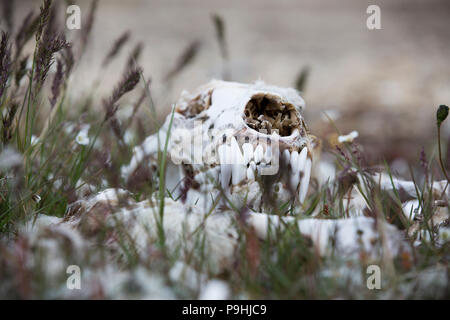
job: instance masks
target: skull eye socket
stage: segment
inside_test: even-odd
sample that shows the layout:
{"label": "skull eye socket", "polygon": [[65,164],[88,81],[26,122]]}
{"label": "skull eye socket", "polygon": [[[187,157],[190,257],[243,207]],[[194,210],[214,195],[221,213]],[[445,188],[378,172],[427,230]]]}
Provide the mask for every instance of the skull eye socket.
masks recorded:
{"label": "skull eye socket", "polygon": [[265,94],[258,94],[253,96],[244,109],[244,119],[247,125],[251,128],[262,133],[270,134],[274,131],[278,131],[279,136],[287,136],[291,135],[294,129],[300,127],[301,121],[294,106],[291,104],[283,102],[278,97]]}

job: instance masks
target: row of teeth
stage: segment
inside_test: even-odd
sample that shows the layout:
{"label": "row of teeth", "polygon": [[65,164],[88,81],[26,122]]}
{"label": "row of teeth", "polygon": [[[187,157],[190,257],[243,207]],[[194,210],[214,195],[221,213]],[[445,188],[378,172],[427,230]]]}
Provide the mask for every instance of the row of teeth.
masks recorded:
{"label": "row of teeth", "polygon": [[[229,189],[230,185],[237,185],[244,181],[255,181],[256,176],[260,173],[263,168],[271,163],[272,159],[272,149],[270,145],[265,145],[265,151],[263,145],[258,144],[255,149],[251,143],[244,143],[242,146],[242,152],[235,138],[232,136],[230,144],[223,144],[218,147],[218,153],[220,164],[220,173],[216,170],[212,169],[213,172],[200,173],[201,176],[195,178],[202,180],[206,180],[205,176],[211,173],[215,176],[220,179],[220,185],[226,193]],[[290,188],[297,193],[299,201],[303,203],[307,193],[310,179],[312,163],[308,155],[308,151],[305,146],[299,154],[297,151],[290,152],[287,149],[283,151],[282,157],[285,164],[289,164],[288,181]]]}

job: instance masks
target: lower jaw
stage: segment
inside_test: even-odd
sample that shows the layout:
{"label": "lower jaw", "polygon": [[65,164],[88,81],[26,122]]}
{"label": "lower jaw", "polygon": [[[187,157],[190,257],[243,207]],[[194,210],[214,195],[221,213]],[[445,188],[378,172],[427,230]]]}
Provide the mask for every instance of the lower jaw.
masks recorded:
{"label": "lower jaw", "polygon": [[234,186],[230,195],[231,202],[239,204],[241,207],[245,207],[256,212],[260,212],[280,214],[284,215],[288,212],[292,205],[299,205],[300,203],[295,190],[292,190],[286,183],[279,181],[274,182],[269,179],[264,179],[263,177],[262,181],[253,181],[248,184],[241,186]]}

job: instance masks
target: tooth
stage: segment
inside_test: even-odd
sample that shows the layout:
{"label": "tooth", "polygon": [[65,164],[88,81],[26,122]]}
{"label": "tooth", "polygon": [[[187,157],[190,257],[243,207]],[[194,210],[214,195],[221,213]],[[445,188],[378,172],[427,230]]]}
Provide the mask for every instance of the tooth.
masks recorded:
{"label": "tooth", "polygon": [[299,171],[298,163],[298,159],[299,155],[297,151],[293,151],[291,154],[290,165],[291,163],[291,168],[294,174],[297,174]]}
{"label": "tooth", "polygon": [[300,183],[299,195],[299,199],[300,203],[303,203],[305,199],[307,193],[310,180],[311,170],[312,164],[311,159],[307,158],[305,164],[304,173]]}
{"label": "tooth", "polygon": [[221,165],[225,164],[226,160],[226,156],[225,151],[226,146],[225,144],[221,144],[218,148],[218,152],[220,165]]}
{"label": "tooth", "polygon": [[185,174],[183,168],[183,166],[179,166],[178,169],[179,167],[178,171],[179,171],[180,184],[179,184],[181,188],[184,188],[186,175]]}
{"label": "tooth", "polygon": [[283,152],[283,157],[286,164],[289,164],[290,162],[290,157],[291,157],[290,153],[288,149],[285,149]]}
{"label": "tooth", "polygon": [[206,183],[206,174],[204,172],[200,172],[196,175],[195,176],[194,180],[199,183],[202,184]]}
{"label": "tooth", "polygon": [[297,161],[298,165],[299,172],[300,170],[301,172],[304,168],[308,152],[307,147],[304,147],[300,153]]}
{"label": "tooth", "polygon": [[256,163],[260,163],[263,158],[264,152],[262,145],[258,145],[255,150],[254,155],[255,164]]}
{"label": "tooth", "polygon": [[251,161],[250,164],[250,166],[254,172],[256,169],[256,165],[255,161]]}
{"label": "tooth", "polygon": [[243,152],[244,164],[247,165],[253,158],[253,145],[249,143],[244,143],[242,147],[243,148]]}
{"label": "tooth", "polygon": [[195,181],[199,183],[201,190],[201,191],[205,192],[210,190],[212,186],[209,182],[207,172],[199,172],[195,177]]}
{"label": "tooth", "polygon": [[225,165],[221,166],[221,186],[224,191],[228,190],[229,185],[231,176],[232,174],[232,169],[231,165]]}
{"label": "tooth", "polygon": [[272,149],[270,145],[267,145],[266,151],[264,157],[265,163],[267,163],[267,164],[271,162],[272,158]]}
{"label": "tooth", "polygon": [[254,170],[250,167],[248,167],[247,170],[246,175],[247,173],[247,179],[250,180],[255,180],[255,175]]}
{"label": "tooth", "polygon": [[220,174],[221,186],[224,191],[227,191],[229,186],[230,181],[232,172],[232,166],[230,165],[231,161],[229,161],[230,156],[232,155],[231,151],[231,147],[225,144],[223,144],[218,147],[218,150],[220,162],[221,173]]}
{"label": "tooth", "polygon": [[245,179],[246,175],[246,165],[244,165],[244,159],[239,147],[239,146],[235,138],[236,137],[232,137],[231,142],[231,148],[232,152],[231,155],[233,156],[232,169],[232,184],[235,185],[239,184],[241,181]]}
{"label": "tooth", "polygon": [[298,185],[300,181],[300,174],[297,172],[291,172],[290,177],[289,176],[290,185],[294,192],[297,190]]}

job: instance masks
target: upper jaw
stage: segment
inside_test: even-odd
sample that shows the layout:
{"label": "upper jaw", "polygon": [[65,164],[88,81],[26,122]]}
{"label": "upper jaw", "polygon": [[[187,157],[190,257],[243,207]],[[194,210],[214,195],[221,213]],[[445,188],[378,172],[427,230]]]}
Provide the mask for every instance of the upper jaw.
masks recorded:
{"label": "upper jaw", "polygon": [[[268,201],[267,197],[274,197],[279,205],[288,201],[304,203],[309,187],[313,161],[313,151],[309,136],[293,136],[297,138],[293,142],[287,137],[282,137],[275,139],[270,135],[257,135],[250,139],[245,139],[245,136],[235,136],[231,135],[222,140],[220,144],[215,145],[217,152],[217,162],[207,165],[196,166],[193,177],[195,184],[200,187],[197,191],[205,192],[218,191],[233,202],[250,207],[254,210],[261,210]],[[272,139],[267,140],[267,136]]]}

